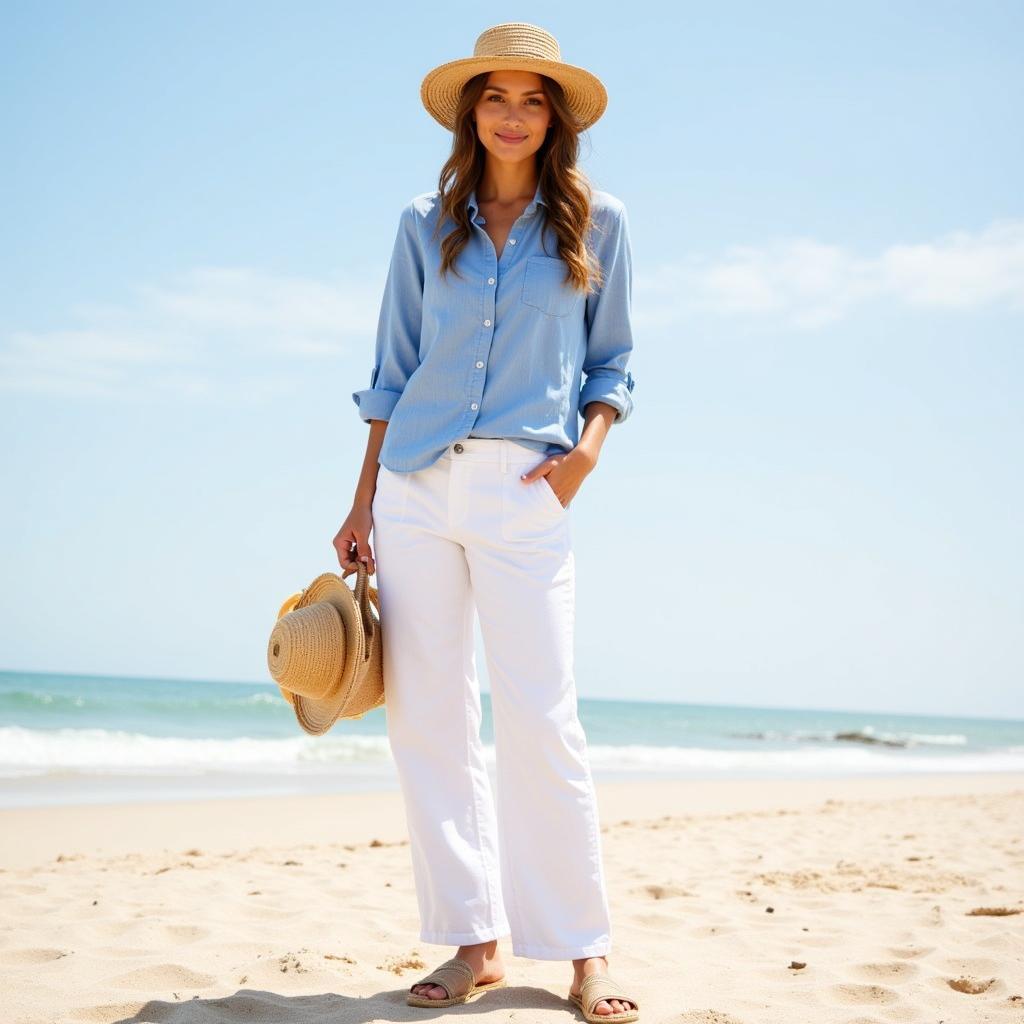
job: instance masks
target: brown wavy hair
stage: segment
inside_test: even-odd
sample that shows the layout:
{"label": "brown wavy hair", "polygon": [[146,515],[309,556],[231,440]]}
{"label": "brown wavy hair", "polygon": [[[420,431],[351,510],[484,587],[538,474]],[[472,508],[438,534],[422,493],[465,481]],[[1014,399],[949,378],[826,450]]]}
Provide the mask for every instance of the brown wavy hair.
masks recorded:
{"label": "brown wavy hair", "polygon": [[[591,184],[577,166],[580,135],[572,112],[557,81],[541,74],[542,86],[554,112],[553,123],[536,155],[541,192],[546,204],[544,230],[553,232],[556,252],[568,265],[568,278],[580,291],[591,292],[603,282],[600,263],[585,243],[594,225],[591,214]],[[472,190],[479,185],[484,169],[486,152],[478,137],[471,115],[486,85],[489,73],[485,71],[471,78],[464,87],[457,110],[451,153],[440,171],[439,184],[441,208],[435,226],[435,237],[446,217],[455,222],[455,228],[442,240],[440,273],[445,276],[451,268],[461,277],[455,262],[471,236],[471,226],[466,203]]]}

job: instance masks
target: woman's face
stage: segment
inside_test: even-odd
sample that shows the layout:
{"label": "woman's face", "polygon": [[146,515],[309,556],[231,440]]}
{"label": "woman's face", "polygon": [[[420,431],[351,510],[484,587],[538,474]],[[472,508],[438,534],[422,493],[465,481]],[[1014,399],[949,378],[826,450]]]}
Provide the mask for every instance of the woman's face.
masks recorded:
{"label": "woman's face", "polygon": [[478,136],[486,149],[496,158],[510,162],[517,162],[533,155],[544,142],[548,126],[553,123],[553,110],[543,90],[541,77],[538,73],[518,70],[500,70],[490,72],[484,89],[474,108]]}

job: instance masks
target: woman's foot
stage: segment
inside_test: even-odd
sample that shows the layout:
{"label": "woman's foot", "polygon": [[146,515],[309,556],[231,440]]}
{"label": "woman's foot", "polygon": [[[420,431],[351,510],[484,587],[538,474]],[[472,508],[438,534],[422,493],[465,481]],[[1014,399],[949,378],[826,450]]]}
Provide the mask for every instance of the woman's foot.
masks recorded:
{"label": "woman's foot", "polygon": [[[607,958],[603,956],[574,959],[575,976],[570,991],[574,995],[579,996],[581,992],[581,985],[584,978],[593,974],[608,974]],[[593,1013],[610,1015],[636,1009],[636,1004],[628,1000],[613,999],[609,1000],[602,999],[597,1002],[593,1009]]]}
{"label": "woman's foot", "polygon": [[[505,972],[498,946],[498,939],[475,944],[460,946],[453,956],[465,960],[473,970],[476,984],[481,985],[497,981],[504,977]],[[442,986],[430,984],[416,984],[410,989],[414,994],[426,996],[431,999],[444,999],[449,996]]]}

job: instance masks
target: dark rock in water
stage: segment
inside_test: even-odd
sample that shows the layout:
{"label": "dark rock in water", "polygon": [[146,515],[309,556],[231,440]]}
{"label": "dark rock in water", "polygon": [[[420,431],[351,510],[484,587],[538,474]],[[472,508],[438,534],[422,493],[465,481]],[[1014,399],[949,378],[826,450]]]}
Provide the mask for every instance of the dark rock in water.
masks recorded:
{"label": "dark rock in water", "polygon": [[886,739],[876,737],[860,731],[852,731],[850,732],[839,732],[835,734],[835,739],[870,744],[877,744],[895,747],[905,747],[909,744],[904,740]]}

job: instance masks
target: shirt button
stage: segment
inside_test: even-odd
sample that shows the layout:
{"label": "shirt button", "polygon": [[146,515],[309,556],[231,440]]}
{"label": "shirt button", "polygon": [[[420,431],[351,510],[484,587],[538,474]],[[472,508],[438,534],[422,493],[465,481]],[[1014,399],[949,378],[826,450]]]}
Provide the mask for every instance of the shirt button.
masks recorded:
{"label": "shirt button", "polygon": [[510,237],[509,242],[511,245],[515,245],[516,243],[516,239]]}
{"label": "shirt button", "polygon": [[491,324],[491,320],[489,319],[485,319],[484,321],[484,325],[486,326],[490,326]]}
{"label": "shirt button", "polygon": [[476,366],[478,368],[482,368],[485,364],[481,361],[477,361]]}
{"label": "shirt button", "polygon": [[475,410],[478,408],[478,403],[474,402],[475,403],[471,403],[471,408]]}
{"label": "shirt button", "polygon": [[495,282],[495,278],[491,277],[489,278],[488,279],[488,284],[492,284],[492,286]]}

